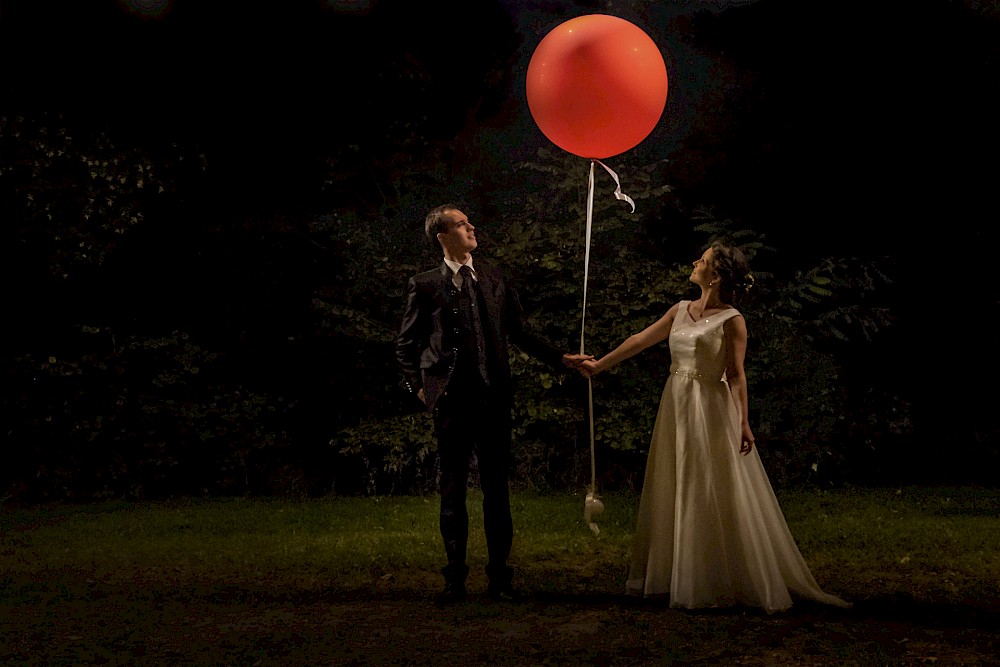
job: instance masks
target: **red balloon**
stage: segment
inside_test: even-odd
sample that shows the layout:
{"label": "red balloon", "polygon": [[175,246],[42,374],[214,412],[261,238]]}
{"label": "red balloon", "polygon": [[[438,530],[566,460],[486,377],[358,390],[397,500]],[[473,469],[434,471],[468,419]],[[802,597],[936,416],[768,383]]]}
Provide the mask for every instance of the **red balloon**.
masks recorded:
{"label": "red balloon", "polygon": [[557,146],[581,157],[601,159],[619,154],[636,146],[654,129],[665,108],[668,86],[666,68],[659,48],[643,30],[623,19],[606,15],[583,15],[560,24],[542,39],[532,56],[527,71],[527,99],[530,111],[540,130]]}

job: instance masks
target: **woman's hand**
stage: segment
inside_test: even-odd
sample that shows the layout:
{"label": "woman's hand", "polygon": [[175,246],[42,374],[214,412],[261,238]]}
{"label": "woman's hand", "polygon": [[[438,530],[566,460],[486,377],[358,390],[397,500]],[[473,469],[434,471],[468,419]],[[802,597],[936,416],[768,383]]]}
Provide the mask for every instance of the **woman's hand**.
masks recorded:
{"label": "woman's hand", "polygon": [[754,436],[748,424],[744,424],[742,428],[740,452],[744,455],[749,454],[753,449],[755,442]]}
{"label": "woman's hand", "polygon": [[590,378],[596,375],[602,370],[598,368],[598,362],[592,359],[581,362],[578,367],[579,372],[586,378]]}

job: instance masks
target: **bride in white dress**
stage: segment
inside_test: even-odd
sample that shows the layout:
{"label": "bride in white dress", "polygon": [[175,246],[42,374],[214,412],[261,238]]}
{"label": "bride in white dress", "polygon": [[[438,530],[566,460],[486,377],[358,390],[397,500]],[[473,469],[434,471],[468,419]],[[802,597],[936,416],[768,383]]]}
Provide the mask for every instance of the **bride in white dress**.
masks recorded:
{"label": "bride in white dress", "polygon": [[626,589],[634,594],[669,598],[670,607],[695,608],[747,605],[773,612],[791,607],[794,596],[844,607],[849,603],[820,589],[793,540],[759,457],[748,418],[748,390],[743,368],[748,333],[743,316],[729,304],[737,289],[747,289],[753,282],[746,259],[738,249],[717,242],[696,261],[690,279],[702,289],[698,301],[680,301],[655,323],[631,337],[601,359],[582,362],[579,370],[589,378],[668,338],[671,355],[670,374],[663,391],[651,441]]}

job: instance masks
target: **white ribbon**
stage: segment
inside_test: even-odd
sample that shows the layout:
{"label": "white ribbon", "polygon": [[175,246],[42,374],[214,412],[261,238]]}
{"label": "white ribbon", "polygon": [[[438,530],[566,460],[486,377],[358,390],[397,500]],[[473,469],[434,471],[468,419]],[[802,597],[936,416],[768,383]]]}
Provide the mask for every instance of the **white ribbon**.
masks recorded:
{"label": "white ribbon", "polygon": [[[594,185],[594,163],[600,164],[609,173],[616,183],[615,198],[626,201],[631,205],[631,212],[635,213],[635,203],[630,197],[622,192],[618,175],[599,160],[592,159],[589,173],[586,222],[583,298],[581,321],[580,354],[585,354],[585,325],[592,225]],[[593,388],[592,379],[588,379],[588,405],[591,463],[591,486],[585,500],[584,518],[595,535],[600,535],[600,529],[593,520],[604,511],[604,506],[596,489],[595,431],[593,409]]]}
{"label": "white ribbon", "polygon": [[[619,200],[627,201],[631,206],[631,212],[635,213],[635,203],[630,197],[622,192],[619,180],[617,173],[598,160],[593,160],[601,165],[612,177],[615,182],[617,187],[613,194]],[[591,187],[594,180],[591,177]],[[593,170],[593,161],[592,163],[592,172]]]}

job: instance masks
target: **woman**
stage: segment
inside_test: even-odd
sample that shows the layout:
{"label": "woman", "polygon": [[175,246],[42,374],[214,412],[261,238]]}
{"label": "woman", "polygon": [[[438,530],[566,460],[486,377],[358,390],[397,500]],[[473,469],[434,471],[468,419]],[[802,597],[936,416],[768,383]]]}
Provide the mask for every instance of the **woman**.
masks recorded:
{"label": "woman", "polygon": [[746,259],[737,248],[716,242],[694,263],[690,280],[701,289],[700,299],[675,303],[660,320],[629,338],[606,356],[580,363],[580,372],[590,378],[668,338],[672,361],[651,440],[627,585],[628,592],[645,596],[668,596],[671,607],[694,608],[742,605],[761,607],[769,612],[790,608],[793,595],[839,606],[849,605],[838,597],[824,593],[815,582],[790,533],[758,455],[748,417],[748,390],[743,368],[748,332],[743,317],[731,304],[737,290],[748,290],[753,281]]}

